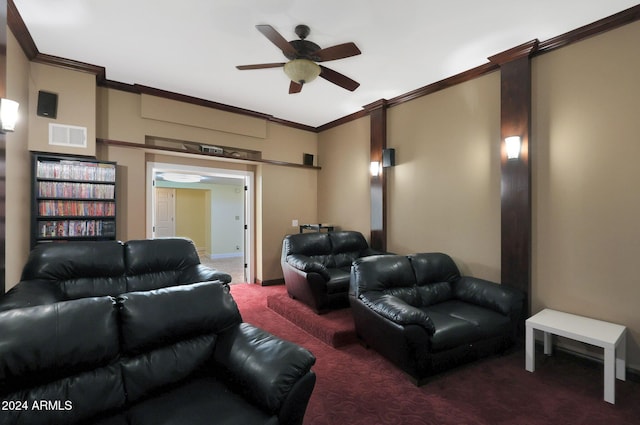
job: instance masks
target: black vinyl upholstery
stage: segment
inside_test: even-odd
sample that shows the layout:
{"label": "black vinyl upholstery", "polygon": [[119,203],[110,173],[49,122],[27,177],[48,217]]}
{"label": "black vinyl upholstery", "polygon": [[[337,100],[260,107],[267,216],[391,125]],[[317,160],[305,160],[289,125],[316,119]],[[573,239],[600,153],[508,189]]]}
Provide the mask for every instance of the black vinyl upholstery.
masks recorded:
{"label": "black vinyl upholstery", "polygon": [[[189,248],[182,240],[174,244],[165,240],[159,245],[144,241],[128,244],[93,242],[101,246],[88,251],[114,254],[114,267],[105,258],[85,259],[77,244],[65,244],[79,264],[60,253],[64,250],[54,245],[31,256],[24,272],[18,295],[7,294],[0,298],[0,304],[9,307],[0,312],[0,402],[8,408],[0,413],[0,425],[118,425],[301,424],[317,377],[311,369],[316,359],[308,350],[279,338],[243,321],[237,306],[224,279],[191,283],[183,282],[179,270],[193,270],[201,266],[189,252],[170,248]],[[208,270],[202,277],[225,277],[225,273]],[[44,258],[55,259],[58,264],[46,264]],[[108,282],[118,282],[110,289]],[[100,295],[90,295],[95,289]]]}
{"label": "black vinyl upholstery", "polygon": [[414,378],[419,384],[429,375],[462,362],[505,349],[515,341],[523,307],[524,295],[515,288],[468,276],[461,276],[452,258],[442,253],[422,253],[407,256],[389,255],[368,257],[355,260],[352,267],[349,297],[358,336]]}
{"label": "black vinyl upholstery", "polygon": [[281,258],[281,262],[285,283],[289,296],[308,305],[317,313],[323,313],[333,309],[349,307],[348,295],[351,263],[358,258],[382,253],[371,249],[361,233],[353,231],[338,231],[325,233],[305,233],[288,235],[284,237]]}
{"label": "black vinyl upholstery", "polygon": [[32,250],[23,269],[21,281],[0,299],[0,311],[12,308],[94,296],[115,296],[127,292],[146,290],[205,281],[231,282],[231,275],[200,264],[196,248],[191,240],[184,238],[167,238],[165,239],[133,240],[125,243],[116,241],[82,241],[42,244]]}

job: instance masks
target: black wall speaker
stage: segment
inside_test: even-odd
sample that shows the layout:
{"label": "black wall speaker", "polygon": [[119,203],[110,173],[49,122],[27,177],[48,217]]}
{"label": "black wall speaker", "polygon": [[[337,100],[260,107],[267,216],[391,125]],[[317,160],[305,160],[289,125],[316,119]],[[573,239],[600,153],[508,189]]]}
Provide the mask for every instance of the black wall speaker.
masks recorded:
{"label": "black wall speaker", "polygon": [[391,148],[387,148],[389,149],[383,149],[382,154],[382,164],[383,168],[391,167],[395,165],[395,149]]}
{"label": "black wall speaker", "polygon": [[304,153],[303,156],[303,164],[307,166],[313,166],[314,156],[313,154]]}
{"label": "black wall speaker", "polygon": [[58,96],[57,94],[43,91],[38,91],[37,115],[55,119],[57,116],[57,110]]}

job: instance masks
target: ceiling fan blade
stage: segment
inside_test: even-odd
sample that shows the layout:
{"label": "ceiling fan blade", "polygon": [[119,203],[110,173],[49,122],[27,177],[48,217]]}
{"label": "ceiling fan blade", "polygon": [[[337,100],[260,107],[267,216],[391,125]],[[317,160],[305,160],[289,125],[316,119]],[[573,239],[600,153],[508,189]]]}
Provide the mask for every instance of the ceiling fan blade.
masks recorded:
{"label": "ceiling fan blade", "polygon": [[353,91],[359,87],[360,83],[357,82],[342,74],[321,65],[320,64],[321,72],[319,76],[341,87],[350,91]]}
{"label": "ceiling fan blade", "polygon": [[355,56],[361,54],[361,52],[357,46],[352,42],[342,44],[318,50],[310,55],[319,61],[328,61],[340,59]]}
{"label": "ceiling fan blade", "polygon": [[298,93],[302,90],[303,85],[293,81],[291,81],[289,89],[289,94],[293,94]]}
{"label": "ceiling fan blade", "polygon": [[298,54],[296,50],[283,36],[270,25],[256,25],[256,27],[261,33],[281,50],[284,54],[294,55]]}
{"label": "ceiling fan blade", "polygon": [[236,66],[237,69],[242,70],[264,69],[269,68],[273,68],[280,67],[284,66],[285,63],[266,63],[264,64],[244,65]]}

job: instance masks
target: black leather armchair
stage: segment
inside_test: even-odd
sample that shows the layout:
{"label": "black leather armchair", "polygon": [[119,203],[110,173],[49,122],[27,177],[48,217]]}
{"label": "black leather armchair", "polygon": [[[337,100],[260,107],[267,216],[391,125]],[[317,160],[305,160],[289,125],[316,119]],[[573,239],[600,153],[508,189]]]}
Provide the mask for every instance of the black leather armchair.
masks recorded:
{"label": "black leather armchair", "polygon": [[351,263],[358,258],[382,253],[370,249],[362,233],[352,231],[340,231],[324,233],[305,233],[288,235],[284,238],[281,257],[281,262],[286,288],[290,297],[298,300],[308,305],[317,313],[323,313],[332,309],[349,307],[348,295]]}
{"label": "black leather armchair", "polygon": [[351,273],[351,284],[349,294],[357,335],[368,345],[375,349],[412,377],[417,384],[422,384],[428,376],[460,363],[504,350],[515,341],[522,312],[524,296],[521,291],[511,287],[468,276],[461,276],[455,263],[448,255],[440,253],[424,253],[407,256],[392,255],[367,257],[354,261]]}

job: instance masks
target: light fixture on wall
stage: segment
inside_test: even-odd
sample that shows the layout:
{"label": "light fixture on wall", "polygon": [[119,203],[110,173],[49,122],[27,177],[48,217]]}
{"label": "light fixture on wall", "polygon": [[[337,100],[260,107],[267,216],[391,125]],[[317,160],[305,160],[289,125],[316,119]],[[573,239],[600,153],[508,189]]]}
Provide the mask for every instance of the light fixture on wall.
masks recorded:
{"label": "light fixture on wall", "polygon": [[372,161],[370,164],[370,170],[371,176],[375,177],[380,175],[382,167],[381,168],[381,163],[378,161]]}
{"label": "light fixture on wall", "polygon": [[3,132],[13,132],[18,118],[19,103],[10,99],[2,98],[0,101],[0,130]]}
{"label": "light fixture on wall", "polygon": [[294,82],[301,84],[309,83],[319,76],[321,69],[319,65],[312,61],[307,59],[293,59],[284,65],[284,72]]}
{"label": "light fixture on wall", "polygon": [[507,155],[507,159],[518,159],[520,154],[521,148],[521,138],[518,136],[505,137],[505,146]]}
{"label": "light fixture on wall", "polygon": [[168,173],[162,173],[161,177],[163,180],[180,183],[196,183],[202,181],[202,176],[194,174],[169,173]]}
{"label": "light fixture on wall", "polygon": [[386,148],[382,150],[382,166],[383,168],[387,168],[395,166],[395,149],[393,148]]}

